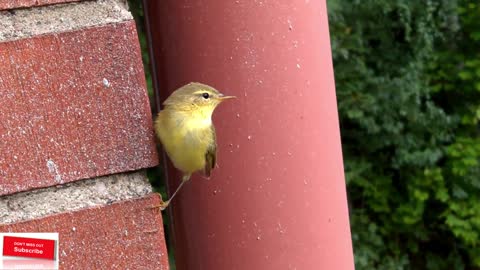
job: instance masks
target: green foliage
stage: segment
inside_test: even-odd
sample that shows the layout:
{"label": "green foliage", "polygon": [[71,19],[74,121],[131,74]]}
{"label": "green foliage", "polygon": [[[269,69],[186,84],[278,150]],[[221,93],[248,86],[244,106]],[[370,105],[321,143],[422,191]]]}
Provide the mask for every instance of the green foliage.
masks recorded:
{"label": "green foliage", "polygon": [[478,123],[480,119],[480,5],[474,1],[413,1],[391,1],[369,0],[362,1],[328,0],[332,46],[349,198],[356,265],[357,269],[469,269],[480,266],[480,144]]}

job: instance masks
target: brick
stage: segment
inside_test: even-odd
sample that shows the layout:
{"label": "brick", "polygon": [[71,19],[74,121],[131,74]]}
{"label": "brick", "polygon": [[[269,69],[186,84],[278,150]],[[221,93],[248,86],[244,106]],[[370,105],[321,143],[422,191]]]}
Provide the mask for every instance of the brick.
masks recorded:
{"label": "brick", "polygon": [[20,8],[24,8],[38,6],[63,3],[72,2],[82,1],[80,0],[1,0],[0,5],[0,10],[13,9]]}
{"label": "brick", "polygon": [[141,199],[125,201],[106,206],[50,216],[43,218],[10,225],[0,226],[0,232],[59,232],[59,249],[60,269],[168,269],[168,258],[165,244],[160,211],[146,208],[157,204],[161,201],[158,195],[150,195]]}
{"label": "brick", "polygon": [[0,118],[0,190],[0,196],[41,187],[45,187],[98,176],[140,169],[157,165],[158,160],[152,127],[152,120],[134,21],[130,20],[125,22],[103,26],[0,43]]}

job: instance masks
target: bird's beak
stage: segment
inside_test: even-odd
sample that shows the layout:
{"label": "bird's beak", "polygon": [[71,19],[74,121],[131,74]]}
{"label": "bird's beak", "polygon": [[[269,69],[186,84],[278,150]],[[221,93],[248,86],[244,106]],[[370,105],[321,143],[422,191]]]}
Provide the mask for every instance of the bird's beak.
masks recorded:
{"label": "bird's beak", "polygon": [[233,96],[225,96],[222,94],[221,95],[220,94],[218,98],[221,102],[222,101],[229,99],[233,99],[237,97]]}

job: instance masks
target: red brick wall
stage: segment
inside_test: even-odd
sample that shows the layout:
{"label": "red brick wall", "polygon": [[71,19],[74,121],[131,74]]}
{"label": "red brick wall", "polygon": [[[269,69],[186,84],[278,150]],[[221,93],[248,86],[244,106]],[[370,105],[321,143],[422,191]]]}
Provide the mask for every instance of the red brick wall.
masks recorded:
{"label": "red brick wall", "polygon": [[[168,269],[167,255],[160,212],[148,208],[159,203],[160,198],[152,193],[145,176],[133,172],[157,165],[158,161],[152,126],[152,121],[135,25],[122,4],[123,0],[92,1],[52,0],[1,0],[0,9],[22,9],[20,15],[16,12],[6,14],[0,12],[0,20],[12,24],[11,28],[0,29],[0,143],[0,209],[7,212],[0,214],[0,232],[59,232],[59,256],[61,269]],[[22,206],[21,200],[28,200],[30,192],[43,192],[47,195],[40,198],[51,198],[56,189],[66,189],[61,200],[65,205],[44,216],[32,215],[35,210]],[[140,184],[125,192],[107,193],[118,184],[113,174],[128,173]],[[85,6],[97,5],[109,12],[109,18],[92,16],[86,24],[77,19]],[[76,186],[68,183],[83,183],[95,186],[90,196],[75,193]],[[60,2],[72,2],[62,6],[62,18],[48,18],[48,14],[56,14]],[[84,202],[97,194],[106,198]],[[54,202],[41,201],[43,209]],[[44,27],[39,36],[36,27]],[[39,18],[34,21],[29,22],[27,18]],[[67,24],[61,26],[56,19]]]}

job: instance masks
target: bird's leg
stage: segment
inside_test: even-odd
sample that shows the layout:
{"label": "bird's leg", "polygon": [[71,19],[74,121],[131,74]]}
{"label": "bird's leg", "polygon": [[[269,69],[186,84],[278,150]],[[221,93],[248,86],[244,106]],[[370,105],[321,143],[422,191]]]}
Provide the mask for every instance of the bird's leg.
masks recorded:
{"label": "bird's leg", "polygon": [[182,181],[170,198],[166,201],[165,202],[161,202],[160,205],[152,207],[153,208],[160,208],[161,211],[165,210],[168,206],[169,204],[179,191],[184,184],[185,183],[189,180],[191,175],[189,174],[187,174],[182,177]]}

